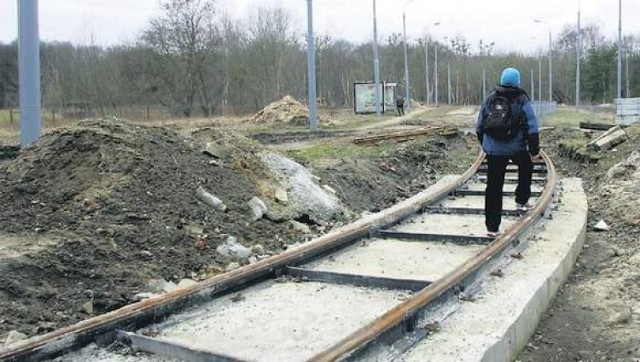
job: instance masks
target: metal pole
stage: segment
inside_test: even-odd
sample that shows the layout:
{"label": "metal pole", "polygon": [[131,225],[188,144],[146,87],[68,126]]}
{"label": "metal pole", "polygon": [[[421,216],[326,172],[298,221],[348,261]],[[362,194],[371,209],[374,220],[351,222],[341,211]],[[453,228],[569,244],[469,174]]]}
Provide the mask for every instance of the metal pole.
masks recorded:
{"label": "metal pole", "polygon": [[486,97],[487,93],[486,88],[486,70],[487,69],[483,68],[482,73],[483,92],[482,98]]}
{"label": "metal pole", "polygon": [[553,102],[553,52],[552,37],[552,33],[550,29],[549,34],[549,102]]}
{"label": "metal pole", "polygon": [[[405,98],[407,105],[408,110],[411,108],[410,93],[410,84],[408,64],[407,46],[406,27],[406,14],[403,6],[403,34],[404,56],[405,78]],[[406,1],[405,6],[409,3]]]}
{"label": "metal pole", "polygon": [[380,77],[379,60],[377,38],[377,19],[376,4],[376,0],[373,0],[373,33],[374,61],[374,81],[375,97],[375,101],[376,113],[377,117],[381,117],[381,100]]}
{"label": "metal pole", "polygon": [[580,108],[580,99],[581,77],[581,52],[582,48],[581,25],[581,19],[580,2],[578,2],[578,13],[577,34],[577,38],[576,61],[576,101],[575,99],[576,108]]}
{"label": "metal pole", "polygon": [[626,53],[626,73],[625,77],[626,85],[626,90],[625,94],[627,98],[631,98],[630,89],[629,69],[629,61],[630,51],[628,50],[624,53]]}
{"label": "metal pole", "polygon": [[435,43],[434,46],[434,64],[435,62],[434,76],[435,104],[437,108],[439,105],[439,101],[438,80],[438,56],[437,43]]}
{"label": "metal pole", "polygon": [[18,4],[18,23],[19,37],[18,41],[19,53],[19,90],[20,112],[21,136],[21,145],[23,148],[28,146],[39,139],[41,134],[41,105],[40,82],[40,53],[38,15],[38,0],[17,0]]}
{"label": "metal pole", "polygon": [[539,64],[538,69],[539,67],[538,78],[538,92],[539,96],[538,97],[539,101],[542,101],[542,56],[540,56],[539,59]]}
{"label": "metal pole", "polygon": [[316,84],[316,75],[315,52],[315,39],[313,29],[313,11],[312,0],[307,0],[308,20],[308,33],[307,37],[308,51],[308,98],[309,112],[310,132],[317,132],[318,129],[317,124],[317,107]]}
{"label": "metal pole", "polygon": [[618,82],[617,97],[622,99],[622,0],[619,0],[619,13],[618,36],[618,68],[617,72]]}
{"label": "metal pole", "polygon": [[431,94],[430,90],[429,69],[429,60],[428,58],[429,54],[428,50],[429,42],[428,38],[426,39],[425,40],[425,69],[426,91],[426,100],[427,106],[430,106],[430,102]]}
{"label": "metal pole", "polygon": [[531,69],[531,99],[535,101],[535,76],[534,69]]}
{"label": "metal pole", "polygon": [[451,86],[451,70],[450,63],[448,63],[447,66],[447,83],[448,101],[448,105],[451,105],[452,101]]}

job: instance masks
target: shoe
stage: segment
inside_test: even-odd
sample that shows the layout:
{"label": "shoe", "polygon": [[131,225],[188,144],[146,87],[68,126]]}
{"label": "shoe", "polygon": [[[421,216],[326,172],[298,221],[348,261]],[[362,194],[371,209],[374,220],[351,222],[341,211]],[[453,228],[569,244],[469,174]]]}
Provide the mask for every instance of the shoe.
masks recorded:
{"label": "shoe", "polygon": [[502,233],[499,231],[487,231],[487,236],[494,238],[499,236]]}
{"label": "shoe", "polygon": [[520,203],[516,203],[516,208],[519,212],[520,211],[526,212],[532,209],[533,207],[534,206],[529,203],[521,204]]}

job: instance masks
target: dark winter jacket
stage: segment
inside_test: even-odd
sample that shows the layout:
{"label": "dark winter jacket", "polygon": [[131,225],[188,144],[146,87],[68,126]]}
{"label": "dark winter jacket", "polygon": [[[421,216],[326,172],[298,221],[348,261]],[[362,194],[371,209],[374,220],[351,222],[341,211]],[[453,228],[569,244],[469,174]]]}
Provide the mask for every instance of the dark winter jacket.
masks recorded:
{"label": "dark winter jacket", "polygon": [[[537,155],[539,152],[539,134],[538,123],[533,109],[530,103],[529,98],[525,91],[518,87],[508,86],[498,86],[485,100],[480,111],[477,121],[476,130],[478,137],[484,151],[487,155],[500,156],[508,156],[529,151],[530,155]],[[498,93],[507,98],[512,100],[512,114],[522,120],[522,127],[520,132],[512,139],[508,141],[495,140],[490,136],[485,134],[482,126],[484,121],[489,115],[489,101]]]}

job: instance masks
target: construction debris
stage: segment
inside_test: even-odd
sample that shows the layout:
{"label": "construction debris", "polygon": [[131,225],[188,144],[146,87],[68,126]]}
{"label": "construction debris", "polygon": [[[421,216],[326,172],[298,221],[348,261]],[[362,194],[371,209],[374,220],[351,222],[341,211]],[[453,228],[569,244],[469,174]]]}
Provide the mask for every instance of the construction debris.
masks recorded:
{"label": "construction debris", "polygon": [[226,211],[226,205],[217,197],[209,193],[200,186],[196,191],[197,198],[204,203],[219,211],[223,212]]}
{"label": "construction debris", "polygon": [[594,230],[599,231],[609,231],[610,229],[610,228],[607,223],[603,220],[601,220],[594,226]]}
{"label": "construction debris", "polygon": [[580,122],[579,126],[581,129],[598,130],[602,130],[606,131],[616,126],[613,124],[598,123],[584,122]]}
{"label": "construction debris", "polygon": [[382,141],[389,140],[393,140],[399,142],[403,142],[411,140],[418,136],[432,133],[436,131],[440,130],[447,134],[441,134],[449,136],[452,130],[458,131],[454,129],[445,129],[443,130],[443,127],[427,127],[425,128],[417,129],[417,130],[394,132],[381,135],[370,136],[357,138],[352,141],[356,144],[365,144],[367,145],[376,144]]}
{"label": "construction debris", "polygon": [[261,219],[267,211],[267,207],[265,203],[259,198],[258,197],[254,197],[247,203],[250,209],[251,220],[255,221]]}
{"label": "construction debris", "polygon": [[626,133],[622,130],[620,126],[615,126],[610,129],[602,135],[594,140],[588,143],[587,146],[588,148],[600,151],[608,150],[626,141],[627,137]]}

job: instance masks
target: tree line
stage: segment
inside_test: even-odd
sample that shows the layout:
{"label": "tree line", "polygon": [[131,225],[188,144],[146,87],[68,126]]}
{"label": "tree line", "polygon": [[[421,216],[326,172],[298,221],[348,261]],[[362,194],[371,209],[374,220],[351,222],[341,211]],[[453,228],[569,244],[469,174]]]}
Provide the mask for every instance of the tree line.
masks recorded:
{"label": "tree line", "polygon": [[[306,39],[303,30],[295,27],[292,15],[282,8],[259,8],[248,21],[231,18],[218,10],[215,0],[162,0],[162,14],[150,21],[143,32],[133,43],[107,47],[56,42],[41,43],[42,91],[43,106],[73,115],[120,115],[124,109],[160,109],[174,116],[186,116],[252,112],[287,94],[302,100],[306,99],[307,83],[306,60]],[[548,100],[548,48],[535,54],[494,52],[494,43],[486,41],[472,44],[462,37],[436,39],[427,36],[409,40],[409,63],[412,98],[421,101],[434,100],[436,75],[438,79],[438,103],[477,104],[482,101],[484,88],[491,89],[504,66],[514,66],[521,70],[523,87],[538,99]],[[324,35],[317,37],[317,92],[321,101],[329,107],[351,107],[353,103],[353,81],[373,80],[372,43],[358,44]],[[616,94],[617,80],[617,45],[615,40],[605,37],[597,25],[591,24],[582,29],[582,103],[611,103]],[[573,103],[575,99],[575,81],[577,30],[574,24],[568,24],[553,38],[553,99],[562,103]],[[0,44],[0,108],[18,107],[17,43]],[[393,33],[380,40],[381,75],[383,80],[399,83],[403,95],[404,79],[403,39],[400,33]],[[624,96],[640,96],[640,35],[624,37],[623,92]],[[429,63],[429,90],[427,86],[426,63]],[[436,52],[438,60],[438,74],[434,74]],[[532,74],[535,89],[531,89]]]}

